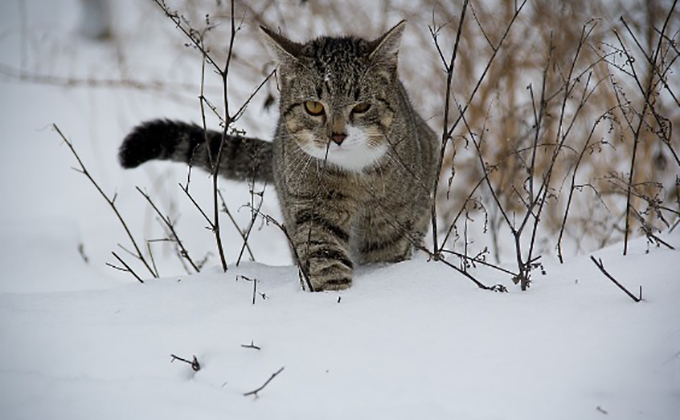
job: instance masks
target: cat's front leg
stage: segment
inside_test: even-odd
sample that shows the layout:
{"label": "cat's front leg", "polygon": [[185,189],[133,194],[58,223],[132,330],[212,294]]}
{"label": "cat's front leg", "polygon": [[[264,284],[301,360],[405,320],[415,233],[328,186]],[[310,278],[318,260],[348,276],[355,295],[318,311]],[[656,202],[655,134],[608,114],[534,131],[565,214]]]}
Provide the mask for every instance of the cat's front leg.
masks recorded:
{"label": "cat's front leg", "polygon": [[296,205],[292,207],[291,216],[294,228],[292,239],[300,267],[308,277],[313,291],[336,290],[342,290],[351,286],[353,265],[349,252],[349,241],[351,222],[350,213],[347,209],[339,208],[338,203],[334,203],[333,209],[315,202],[315,205]]}
{"label": "cat's front leg", "polygon": [[423,205],[409,205],[409,203],[402,203],[390,204],[385,196],[369,202],[365,207],[356,225],[357,262],[361,264],[379,263],[386,262],[392,263],[410,259],[415,246],[421,245],[423,234],[427,229],[430,218],[427,207]]}

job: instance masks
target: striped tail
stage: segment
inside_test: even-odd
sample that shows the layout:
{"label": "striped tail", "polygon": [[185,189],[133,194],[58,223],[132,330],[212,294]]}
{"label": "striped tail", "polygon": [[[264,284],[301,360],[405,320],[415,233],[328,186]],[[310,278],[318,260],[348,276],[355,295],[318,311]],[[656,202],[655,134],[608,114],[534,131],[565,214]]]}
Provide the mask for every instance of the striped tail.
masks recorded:
{"label": "striped tail", "polygon": [[[206,130],[195,124],[166,120],[152,120],[135,127],[131,133],[127,135],[119,149],[119,162],[125,168],[134,168],[150,160],[168,160],[186,163],[192,166],[197,166],[212,172],[211,158],[216,160],[223,137],[221,132]],[[249,181],[273,182],[272,161],[272,143],[258,139],[227,135],[222,150],[218,169],[218,173],[227,179]],[[210,151],[206,145],[210,144]]]}

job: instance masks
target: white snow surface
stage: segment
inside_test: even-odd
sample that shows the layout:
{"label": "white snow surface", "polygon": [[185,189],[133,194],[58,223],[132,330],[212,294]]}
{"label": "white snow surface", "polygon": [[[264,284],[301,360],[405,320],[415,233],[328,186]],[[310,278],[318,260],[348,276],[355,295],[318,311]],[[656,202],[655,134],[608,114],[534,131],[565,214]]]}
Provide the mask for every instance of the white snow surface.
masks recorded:
{"label": "white snow surface", "polygon": [[[636,304],[601,275],[585,255],[564,265],[546,263],[547,276],[538,278],[530,292],[497,293],[482,291],[444,266],[419,258],[399,264],[361,269],[352,288],[346,292],[309,294],[300,290],[295,268],[249,263],[223,273],[216,268],[204,273],[91,290],[82,284],[87,281],[96,286],[111,286],[86,266],[59,273],[46,266],[42,278],[46,285],[66,276],[73,284],[74,291],[0,294],[0,411],[6,419],[176,419],[343,418],[444,419],[601,419],[605,412],[617,419],[674,419],[680,408],[680,337],[678,299],[677,251],[653,249],[646,253],[644,241],[637,239],[629,256],[623,258],[618,247],[597,252],[614,275],[633,289],[643,286],[644,301]],[[59,239],[72,248],[76,246],[61,230],[34,232],[46,242]],[[242,395],[257,388],[282,367],[286,368],[255,397]],[[24,280],[22,270],[3,274],[3,286]],[[201,369],[195,373],[188,364],[171,360],[170,354],[199,361]],[[253,285],[239,276],[257,279],[257,294],[253,305]],[[667,238],[676,247],[680,246],[679,235]],[[262,350],[242,347],[252,343]]]}
{"label": "white snow surface", "polygon": [[[233,231],[224,231],[230,269],[223,273],[215,256],[200,274],[186,275],[167,251],[157,251],[162,278],[141,283],[106,266],[118,244],[129,244],[113,214],[84,176],[70,169],[78,164],[49,124],[56,123],[74,143],[86,165],[108,194],[118,193],[117,203],[135,234],[148,239],[161,236],[153,215],[133,187],[138,185],[151,193],[165,210],[181,216],[180,228],[189,249],[199,254],[214,249],[214,238],[176,185],[187,177],[183,166],[159,162],[125,173],[116,164],[116,149],[125,133],[137,122],[153,117],[171,117],[197,121],[197,102],[183,104],[131,90],[71,88],[24,82],[0,75],[0,325],[0,418],[5,419],[416,419],[602,419],[671,420],[680,416],[680,231],[661,236],[677,250],[649,246],[643,237],[633,240],[624,258],[622,243],[593,253],[614,277],[636,294],[642,286],[644,301],[635,304],[594,266],[588,255],[567,258],[565,265],[544,257],[545,276],[536,272],[531,289],[522,293],[504,273],[477,268],[472,273],[487,285],[505,284],[509,293],[485,292],[450,268],[419,255],[407,262],[358,268],[353,287],[345,292],[304,293],[282,236],[274,226],[257,225],[250,241],[258,262],[235,263],[240,246]],[[53,75],[114,77],[115,49],[78,38],[77,1],[33,1],[0,4],[0,64]],[[153,75],[152,66],[163,62],[178,66],[181,59],[157,46],[182,41],[179,35],[171,41],[159,36],[153,49],[139,46],[137,76]],[[246,186],[225,182],[229,203],[239,223],[246,224],[251,213],[238,209],[251,198]],[[197,199],[210,204],[210,182],[196,173],[193,182]],[[169,26],[167,20],[145,17],[145,34]],[[278,215],[273,191],[268,192],[262,212]],[[281,368],[285,368],[255,396],[243,395],[258,388]],[[201,363],[198,372],[170,354]],[[127,13],[146,7],[126,0]],[[22,26],[33,35],[21,40]],[[184,70],[173,68],[178,80]]]}

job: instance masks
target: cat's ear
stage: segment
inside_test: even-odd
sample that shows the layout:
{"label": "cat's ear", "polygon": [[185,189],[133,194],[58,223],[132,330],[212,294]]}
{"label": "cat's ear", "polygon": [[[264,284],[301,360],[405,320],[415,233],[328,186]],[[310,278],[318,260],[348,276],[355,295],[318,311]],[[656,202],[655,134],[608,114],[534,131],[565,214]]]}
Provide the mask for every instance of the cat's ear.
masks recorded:
{"label": "cat's ear", "polygon": [[402,20],[391,29],[375,40],[370,43],[369,50],[369,58],[372,62],[384,64],[395,69],[396,69],[398,52],[401,40],[406,24],[406,20]]}
{"label": "cat's ear", "polygon": [[296,63],[302,47],[302,45],[286,38],[281,35],[276,33],[265,27],[259,26],[264,34],[263,38],[268,50],[272,56],[279,64],[288,65]]}

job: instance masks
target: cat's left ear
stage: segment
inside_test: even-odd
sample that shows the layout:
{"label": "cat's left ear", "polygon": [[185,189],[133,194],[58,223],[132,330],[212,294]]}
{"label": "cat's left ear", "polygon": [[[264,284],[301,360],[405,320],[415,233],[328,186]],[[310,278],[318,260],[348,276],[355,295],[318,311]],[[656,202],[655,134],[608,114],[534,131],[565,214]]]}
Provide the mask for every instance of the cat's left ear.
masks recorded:
{"label": "cat's left ear", "polygon": [[369,58],[373,63],[386,65],[396,70],[398,53],[401,40],[406,24],[406,20],[402,20],[391,29],[380,37],[370,43],[369,52]]}
{"label": "cat's left ear", "polygon": [[281,65],[291,65],[298,62],[297,57],[299,55],[302,45],[288,39],[281,35],[276,33],[265,27],[261,26],[261,29],[265,36],[263,38],[268,49],[273,58]]}

